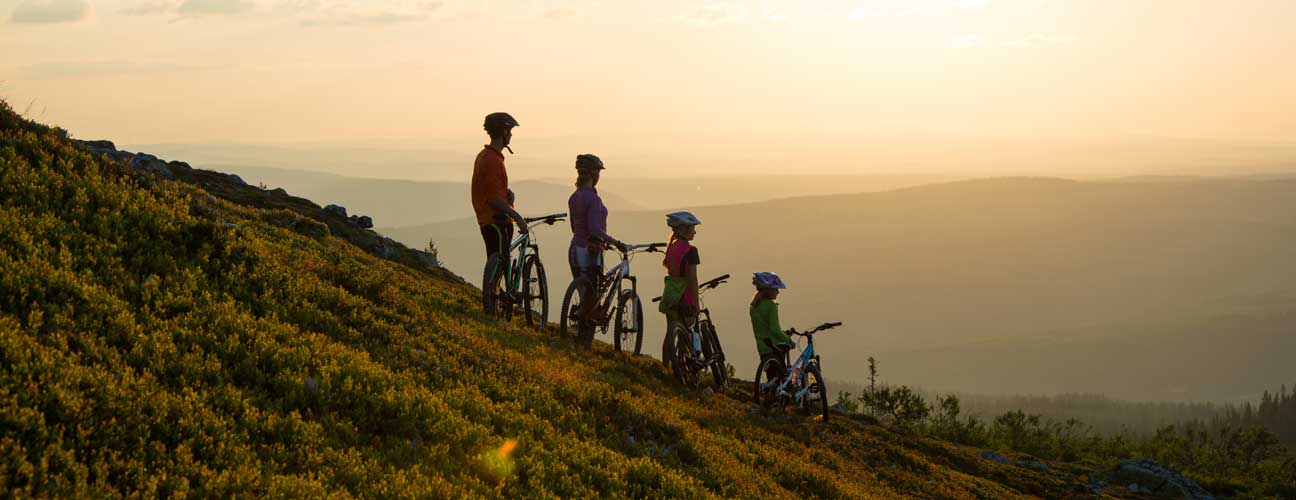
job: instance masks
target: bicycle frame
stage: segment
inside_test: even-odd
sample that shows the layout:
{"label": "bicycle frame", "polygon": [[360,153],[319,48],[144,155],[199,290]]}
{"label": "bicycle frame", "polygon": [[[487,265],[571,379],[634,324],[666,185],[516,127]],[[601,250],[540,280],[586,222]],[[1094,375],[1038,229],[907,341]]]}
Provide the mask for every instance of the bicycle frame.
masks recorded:
{"label": "bicycle frame", "polygon": [[[542,224],[552,225],[566,217],[567,213],[559,213],[536,218],[526,219],[528,231],[519,235],[512,241],[508,250],[510,257],[501,264],[505,266],[502,274],[504,283],[504,289],[506,294],[514,293],[520,290],[522,286],[522,269],[529,251],[539,258],[538,238],[534,237],[534,229]],[[512,257],[516,251],[516,258]]]}
{"label": "bicycle frame", "polygon": [[[641,252],[656,252],[657,248],[665,245],[659,243],[640,245],[631,245],[625,252],[619,252],[621,256],[621,261],[601,276],[599,283],[595,284],[597,291],[596,295],[597,301],[596,311],[605,312],[609,310],[619,296],[626,288],[621,285],[627,280],[630,284],[630,288],[637,296],[637,278],[631,274],[631,261],[634,255]],[[598,326],[606,328],[606,324]]]}
{"label": "bicycle frame", "polygon": [[[539,256],[539,249],[538,245],[533,243],[529,230],[528,233],[519,235],[511,244],[509,250],[509,254],[513,256],[516,251],[516,258],[509,259],[505,263],[506,267],[504,271],[505,283],[505,292],[514,292],[521,289],[522,267],[525,262],[528,250],[531,250],[534,255]],[[528,227],[534,227],[535,223]]]}
{"label": "bicycle frame", "polygon": [[[801,352],[796,361],[788,365],[784,380],[777,388],[777,395],[792,397],[798,405],[804,400],[810,389],[809,385],[805,383],[808,365],[811,359],[818,363],[818,357],[814,352],[813,336],[808,336],[806,346]],[[795,384],[799,389],[794,392],[789,391],[789,384]],[[797,377],[792,376],[793,372],[797,372]]]}

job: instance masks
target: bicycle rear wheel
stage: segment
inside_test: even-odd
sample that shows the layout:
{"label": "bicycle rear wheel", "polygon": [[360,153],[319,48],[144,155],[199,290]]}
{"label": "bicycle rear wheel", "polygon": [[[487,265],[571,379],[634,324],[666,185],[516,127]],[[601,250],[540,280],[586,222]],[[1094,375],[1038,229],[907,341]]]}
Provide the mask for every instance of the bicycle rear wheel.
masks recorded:
{"label": "bicycle rear wheel", "polygon": [[523,269],[523,304],[527,325],[533,327],[538,326],[543,327],[547,322],[549,307],[549,299],[546,274],[543,266],[537,255],[530,255],[527,259]]}
{"label": "bicycle rear wheel", "polygon": [[486,315],[499,318],[507,321],[511,315],[511,305],[505,299],[504,291],[502,286],[505,272],[504,265],[506,261],[499,252],[488,258],[483,272],[482,289],[482,298],[483,310]]}
{"label": "bicycle rear wheel", "polygon": [[565,293],[561,310],[560,335],[564,338],[569,338],[583,343],[585,338],[589,336],[586,332],[592,333],[592,329],[587,318],[594,296],[592,283],[586,277],[579,277],[572,281]]}
{"label": "bicycle rear wheel", "polygon": [[763,408],[768,409],[774,407],[777,397],[777,388],[780,383],[785,369],[777,359],[771,359],[764,360],[758,367],[754,380],[753,402]]}
{"label": "bicycle rear wheel", "polygon": [[641,354],[643,335],[643,312],[641,300],[632,289],[622,290],[616,315],[616,326],[614,330],[614,348],[618,351],[627,351],[632,348],[634,356]]}
{"label": "bicycle rear wheel", "polygon": [[828,397],[825,383],[817,363],[812,363],[807,366],[806,373],[806,383],[809,390],[805,397],[804,404],[805,410],[809,415],[813,416],[817,414],[822,416],[822,420],[825,421],[829,418],[829,408]]}

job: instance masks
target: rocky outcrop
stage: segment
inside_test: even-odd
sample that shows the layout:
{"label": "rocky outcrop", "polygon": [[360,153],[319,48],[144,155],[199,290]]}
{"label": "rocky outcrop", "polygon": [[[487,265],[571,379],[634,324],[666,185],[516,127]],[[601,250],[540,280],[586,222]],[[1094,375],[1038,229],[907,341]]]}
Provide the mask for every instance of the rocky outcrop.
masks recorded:
{"label": "rocky outcrop", "polygon": [[169,164],[155,156],[144,153],[135,153],[117,150],[113,142],[105,140],[94,140],[92,141],[73,141],[82,149],[93,154],[101,154],[138,171],[151,173],[166,179],[174,179],[171,164],[175,164],[177,168],[188,168],[189,166],[181,162],[173,162]]}
{"label": "rocky outcrop", "polygon": [[373,222],[371,217],[367,216],[352,215],[349,219],[351,223],[361,228],[366,229],[371,229],[373,226]]}
{"label": "rocky outcrop", "polygon": [[1214,500],[1213,496],[1194,481],[1177,472],[1148,459],[1121,461],[1114,469],[1111,476],[1113,484],[1125,486],[1132,491],[1149,493],[1164,497],[1191,500]]}
{"label": "rocky outcrop", "polygon": [[346,208],[335,204],[329,204],[323,208],[324,212],[344,219],[353,225],[363,229],[370,229],[374,227],[372,218],[368,216],[356,215],[352,215],[348,216]]}

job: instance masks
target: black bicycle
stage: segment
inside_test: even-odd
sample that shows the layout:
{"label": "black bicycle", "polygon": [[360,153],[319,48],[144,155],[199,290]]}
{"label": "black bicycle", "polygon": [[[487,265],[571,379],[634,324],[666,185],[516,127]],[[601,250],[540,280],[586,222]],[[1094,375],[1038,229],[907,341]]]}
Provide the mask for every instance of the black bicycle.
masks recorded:
{"label": "black bicycle", "polygon": [[[629,245],[617,249],[621,256],[621,261],[601,276],[596,276],[598,282],[585,275],[574,279],[565,293],[561,311],[560,334],[564,337],[572,337],[588,348],[597,332],[613,332],[613,347],[618,351],[628,351],[633,345],[633,354],[640,355],[642,350],[643,318],[642,304],[637,291],[637,278],[631,274],[630,263],[634,255],[643,252],[658,252],[667,243],[653,243],[649,244]],[[614,325],[608,325],[613,318],[612,305],[616,304]]]}
{"label": "black bicycle", "polygon": [[[483,274],[482,299],[484,311],[489,315],[498,317],[507,322],[517,308],[523,309],[528,326],[542,326],[546,323],[549,309],[549,300],[546,276],[540,257],[538,241],[531,229],[541,224],[550,225],[566,219],[566,212],[524,219],[529,231],[520,235],[511,243],[508,254],[495,254],[488,259]],[[516,258],[509,259],[516,252]]]}
{"label": "black bicycle", "polygon": [[[724,387],[728,383],[729,375],[724,353],[709,312],[702,300],[703,292],[717,287],[726,282],[731,276],[727,274],[698,285],[698,295],[699,311],[690,324],[677,322],[672,324],[664,344],[663,360],[674,374],[685,386],[698,387],[704,377],[703,372],[709,370],[717,387]],[[651,300],[658,303],[661,298],[657,297]]]}

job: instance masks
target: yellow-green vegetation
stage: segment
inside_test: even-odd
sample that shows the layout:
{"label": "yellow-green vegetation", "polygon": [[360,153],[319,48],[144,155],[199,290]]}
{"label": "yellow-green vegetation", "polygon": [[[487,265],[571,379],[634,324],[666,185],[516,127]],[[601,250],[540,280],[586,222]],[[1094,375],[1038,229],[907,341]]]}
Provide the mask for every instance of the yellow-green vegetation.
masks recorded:
{"label": "yellow-green vegetation", "polygon": [[169,182],[78,150],[63,131],[31,123],[0,106],[0,490],[16,497],[523,497],[968,498],[1063,497],[1084,492],[1084,472],[1059,466],[1046,473],[981,460],[974,449],[905,436],[843,417],[825,423],[749,415],[740,388],[713,395],[677,389],[654,360],[616,354],[605,348],[585,353],[552,334],[493,324],[478,311],[477,292],[445,271],[402,258],[403,252],[376,252],[362,230],[343,230],[310,203],[290,198],[276,206],[259,190],[196,171]]}

